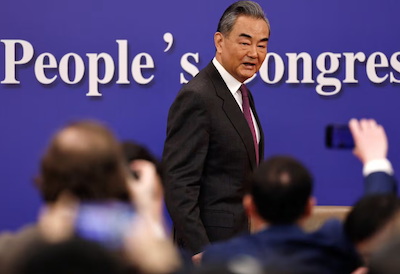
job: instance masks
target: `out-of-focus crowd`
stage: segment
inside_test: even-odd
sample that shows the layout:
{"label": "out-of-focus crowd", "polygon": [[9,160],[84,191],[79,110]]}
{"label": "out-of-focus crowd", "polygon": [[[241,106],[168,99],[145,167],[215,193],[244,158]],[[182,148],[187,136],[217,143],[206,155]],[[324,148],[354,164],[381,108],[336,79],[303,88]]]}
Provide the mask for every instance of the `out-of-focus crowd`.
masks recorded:
{"label": "out-of-focus crowd", "polygon": [[28,225],[14,233],[4,232],[0,235],[0,271],[5,274],[56,273],[271,273],[400,273],[400,239],[397,235],[400,231],[400,201],[397,195],[397,186],[391,164],[387,159],[388,143],[384,129],[373,120],[352,120],[349,124],[356,146],[354,153],[363,164],[365,194],[353,207],[344,221],[328,220],[315,232],[305,232],[302,228],[306,220],[311,216],[316,202],[312,195],[313,180],[309,171],[296,159],[286,156],[275,156],[262,163],[248,179],[243,204],[252,226],[252,234],[244,235],[205,247],[204,251],[196,256],[176,247],[165,225],[162,181],[163,173],[161,164],[143,147],[132,142],[119,143],[109,129],[100,123],[92,121],[81,121],[69,124],[55,134],[41,160],[40,171],[34,182],[44,202],[36,223]]}

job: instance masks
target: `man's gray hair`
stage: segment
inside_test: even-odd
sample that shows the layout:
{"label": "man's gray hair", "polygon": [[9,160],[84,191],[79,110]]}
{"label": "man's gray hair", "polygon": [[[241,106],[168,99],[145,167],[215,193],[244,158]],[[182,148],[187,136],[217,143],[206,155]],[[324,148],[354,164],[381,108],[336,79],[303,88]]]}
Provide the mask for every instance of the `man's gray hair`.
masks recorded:
{"label": "man's gray hair", "polygon": [[217,32],[221,33],[225,36],[229,35],[232,30],[237,18],[240,16],[247,16],[252,17],[258,19],[263,19],[266,23],[270,32],[270,25],[268,20],[265,15],[263,10],[259,4],[255,2],[251,1],[239,1],[234,3],[226,9],[219,22]]}

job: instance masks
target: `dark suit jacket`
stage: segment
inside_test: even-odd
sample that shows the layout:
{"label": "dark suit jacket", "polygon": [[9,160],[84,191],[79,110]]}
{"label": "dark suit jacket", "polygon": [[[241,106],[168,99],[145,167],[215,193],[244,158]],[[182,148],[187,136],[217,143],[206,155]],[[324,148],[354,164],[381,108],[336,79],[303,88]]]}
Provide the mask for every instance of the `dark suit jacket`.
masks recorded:
{"label": "dark suit jacket", "polygon": [[[202,251],[203,247],[211,242],[228,239],[240,233],[248,230],[248,222],[242,204],[245,177],[257,167],[254,144],[251,131],[240,108],[214,65],[211,63],[181,89],[170,109],[168,118],[167,133],[163,156],[163,163],[166,172],[165,185],[165,201],[174,225],[174,237],[180,247],[188,250],[194,254]],[[261,161],[264,156],[264,138],[262,128],[256,112],[252,95],[249,92],[249,101],[260,131],[259,155]]]}
{"label": "dark suit jacket", "polygon": [[234,239],[229,242],[223,244],[212,246],[204,252],[202,264],[225,264],[232,260],[237,259],[244,255],[252,257],[258,260],[266,268],[272,268],[278,273],[286,273],[323,274],[327,273],[338,274],[350,273],[361,265],[361,261],[357,254],[355,249],[345,238],[342,227],[342,223],[338,220],[331,220],[323,225],[321,229],[313,233],[306,233],[299,227],[295,225],[280,225],[272,226],[265,230],[253,235],[247,235]]}
{"label": "dark suit jacket", "polygon": [[[223,264],[239,256],[247,255],[255,258],[262,262],[266,268],[272,266],[282,271],[288,270],[296,270],[295,273],[350,273],[361,265],[361,261],[354,247],[345,235],[342,223],[338,220],[330,220],[319,230],[313,233],[306,233],[296,225],[280,226],[272,226],[256,234],[243,236],[224,243],[212,245],[203,253],[202,264]],[[393,177],[381,172],[376,172],[368,176],[365,180],[365,194],[388,193],[395,193],[397,189],[396,182]]]}

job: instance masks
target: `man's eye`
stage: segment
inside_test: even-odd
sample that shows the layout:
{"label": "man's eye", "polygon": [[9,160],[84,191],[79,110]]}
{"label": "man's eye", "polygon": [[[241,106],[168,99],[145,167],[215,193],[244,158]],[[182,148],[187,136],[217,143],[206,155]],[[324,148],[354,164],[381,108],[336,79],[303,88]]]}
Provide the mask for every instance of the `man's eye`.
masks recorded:
{"label": "man's eye", "polygon": [[248,43],[243,42],[243,43],[240,44],[245,45],[246,45],[246,46],[250,44]]}
{"label": "man's eye", "polygon": [[266,48],[266,46],[262,45],[257,46],[260,48]]}

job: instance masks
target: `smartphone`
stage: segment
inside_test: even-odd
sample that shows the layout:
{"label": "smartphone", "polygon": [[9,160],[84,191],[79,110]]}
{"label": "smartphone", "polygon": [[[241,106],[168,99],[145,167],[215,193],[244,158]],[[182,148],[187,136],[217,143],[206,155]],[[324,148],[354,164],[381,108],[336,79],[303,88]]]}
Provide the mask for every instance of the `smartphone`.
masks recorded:
{"label": "smartphone", "polygon": [[75,231],[76,235],[85,239],[97,242],[110,249],[118,249],[122,248],[126,234],[132,226],[135,216],[134,208],[129,204],[118,202],[98,202],[96,203],[84,203],[80,204],[75,224]]}
{"label": "smartphone", "polygon": [[326,135],[325,139],[326,143],[326,147],[333,149],[353,149],[355,146],[354,140],[348,125],[338,124],[331,124],[326,127]]}

